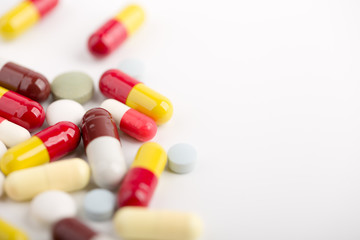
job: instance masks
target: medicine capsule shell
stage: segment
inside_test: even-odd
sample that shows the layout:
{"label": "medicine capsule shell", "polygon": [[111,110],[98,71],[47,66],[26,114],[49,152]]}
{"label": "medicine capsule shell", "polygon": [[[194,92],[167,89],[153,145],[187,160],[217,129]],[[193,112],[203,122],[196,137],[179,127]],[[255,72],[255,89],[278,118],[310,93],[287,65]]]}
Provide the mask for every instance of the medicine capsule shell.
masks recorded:
{"label": "medicine capsule shell", "polygon": [[11,148],[4,154],[0,160],[0,167],[4,174],[7,175],[12,172],[26,168],[32,167],[54,161],[64,156],[75,149],[78,145],[80,140],[80,130],[76,125],[70,122],[60,122],[39,132],[29,139]]}
{"label": "medicine capsule shell", "polygon": [[153,142],[147,142],[142,145],[139,149],[136,156],[130,169],[126,175],[118,191],[118,196],[117,203],[118,207],[133,206],[140,206],[144,207],[148,206],[158,182],[158,178],[159,178],[166,165],[167,157],[165,150],[158,144]]}
{"label": "medicine capsule shell", "polygon": [[90,52],[94,55],[98,57],[103,57],[108,55],[121,45],[124,41],[138,29],[143,22],[145,17],[145,13],[141,7],[136,5],[129,5],[116,16],[108,21],[103,25],[94,33],[90,37],[88,41],[88,47]]}
{"label": "medicine capsule shell", "polygon": [[169,99],[162,95],[149,88],[142,83],[122,72],[116,69],[112,69],[105,72],[101,77],[99,83],[99,88],[103,95],[109,98],[113,98],[142,113],[153,119],[157,125],[163,124],[169,121],[172,116],[173,112],[173,107]]}
{"label": "medicine capsule shell", "polygon": [[81,126],[84,145],[88,161],[91,167],[95,183],[99,186],[105,188],[113,189],[119,185],[121,180],[125,174],[127,169],[116,125],[108,111],[102,108],[93,108],[86,112],[83,117]]}
{"label": "medicine capsule shell", "polygon": [[23,232],[15,227],[1,219],[0,220],[0,239],[17,240],[27,240],[29,239],[27,235]]}
{"label": "medicine capsule shell", "polygon": [[12,147],[25,141],[31,137],[29,131],[22,127],[14,123],[13,123],[2,117],[0,117],[0,141],[1,141],[8,147]]}
{"label": "medicine capsule shell", "polygon": [[0,86],[12,91],[16,92],[33,100],[39,102],[43,101],[47,99],[50,93],[50,85],[47,79],[41,74],[26,68],[15,63],[0,59]]}
{"label": "medicine capsule shell", "polygon": [[30,131],[34,130],[41,127],[45,119],[45,112],[43,108],[39,103],[21,95],[12,91],[6,89],[0,86],[0,116],[12,122],[25,128]]}
{"label": "medicine capsule shell", "polygon": [[58,4],[58,0],[25,0],[19,4],[0,18],[0,34],[6,39],[11,39],[15,38],[32,26],[40,19],[42,18],[51,10]]}

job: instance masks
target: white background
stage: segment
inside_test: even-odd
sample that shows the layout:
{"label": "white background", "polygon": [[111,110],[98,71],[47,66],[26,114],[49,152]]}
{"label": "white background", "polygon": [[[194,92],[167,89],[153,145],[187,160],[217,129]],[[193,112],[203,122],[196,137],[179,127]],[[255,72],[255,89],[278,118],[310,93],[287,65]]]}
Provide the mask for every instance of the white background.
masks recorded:
{"label": "white background", "polygon": [[[81,70],[91,75],[96,83],[105,70],[117,67],[123,59],[138,58],[146,63],[146,71],[143,80],[147,85],[171,99],[175,109],[173,120],[160,127],[154,140],[167,148],[178,142],[187,142],[196,146],[199,155],[197,167],[191,174],[177,175],[166,170],[163,174],[150,206],[155,209],[172,209],[197,212],[206,223],[203,239],[210,240],[255,240],[322,239],[347,240],[360,238],[360,30],[360,1],[333,1],[309,0],[297,1],[277,0],[233,1],[229,0],[217,1],[193,0],[171,1],[162,0],[138,1],[146,8],[147,18],[145,25],[117,51],[106,59],[98,60],[90,55],[86,48],[87,36],[129,2],[112,0],[81,1],[62,0],[59,7],[38,24],[13,42],[0,41],[0,55],[44,74],[51,81],[57,75],[69,70]],[[15,203],[4,197],[0,200],[0,217],[22,228],[35,240],[48,240],[48,230],[32,227],[27,216],[28,203]],[[128,165],[132,161],[140,144],[122,135],[123,146]],[[87,221],[93,228],[114,235],[111,222],[99,223]],[[4,13],[19,1],[1,0],[0,13]],[[87,109],[98,105],[104,99],[97,89],[93,102],[85,105]],[[73,194],[80,207],[84,191]],[[75,155],[82,155],[81,148]]]}

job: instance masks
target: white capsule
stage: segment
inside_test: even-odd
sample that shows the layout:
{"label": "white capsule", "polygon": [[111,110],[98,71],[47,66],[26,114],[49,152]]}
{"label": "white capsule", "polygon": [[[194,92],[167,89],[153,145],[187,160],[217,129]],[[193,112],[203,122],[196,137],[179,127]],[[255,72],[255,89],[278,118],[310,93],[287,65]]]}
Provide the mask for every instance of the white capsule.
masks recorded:
{"label": "white capsule", "polygon": [[0,141],[1,141],[8,147],[12,147],[19,144],[19,143],[23,142],[31,137],[31,136],[28,130],[14,123],[13,123],[2,117],[0,117]]}
{"label": "white capsule", "polygon": [[118,210],[115,215],[113,220],[116,232],[124,239],[151,240],[195,240],[202,234],[203,228],[203,224],[200,218],[191,213],[157,210],[151,210],[139,207],[125,207]]}

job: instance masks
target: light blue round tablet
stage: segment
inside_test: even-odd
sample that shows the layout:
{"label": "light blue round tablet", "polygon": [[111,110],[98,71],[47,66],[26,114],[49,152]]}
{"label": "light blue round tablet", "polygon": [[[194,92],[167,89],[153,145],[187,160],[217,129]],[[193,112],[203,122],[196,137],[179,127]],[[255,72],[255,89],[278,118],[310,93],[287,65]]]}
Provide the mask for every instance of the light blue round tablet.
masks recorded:
{"label": "light blue round tablet", "polygon": [[119,70],[136,79],[139,80],[141,79],[145,71],[145,64],[141,61],[137,59],[126,59],[120,63],[119,66]]}
{"label": "light blue round tablet", "polygon": [[173,172],[178,173],[187,173],[192,171],[195,165],[197,157],[197,153],[195,148],[191,145],[184,143],[180,143],[171,147],[168,152],[168,166]]}
{"label": "light blue round tablet", "polygon": [[110,219],[113,213],[115,206],[115,197],[113,193],[105,189],[94,189],[86,194],[83,207],[84,207],[85,214],[89,219],[97,221],[102,221]]}

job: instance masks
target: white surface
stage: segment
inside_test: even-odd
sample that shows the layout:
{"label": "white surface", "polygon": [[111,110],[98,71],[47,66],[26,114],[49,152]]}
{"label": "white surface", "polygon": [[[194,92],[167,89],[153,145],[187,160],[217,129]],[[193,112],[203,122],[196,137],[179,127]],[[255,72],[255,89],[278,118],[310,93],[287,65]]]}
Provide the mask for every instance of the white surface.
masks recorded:
{"label": "white surface", "polygon": [[29,210],[30,214],[31,221],[36,225],[40,227],[49,228],[55,223],[60,220],[64,218],[70,217],[74,217],[77,212],[77,207],[75,202],[71,196],[67,193],[62,191],[55,190],[51,190],[42,193],[38,195],[31,201]]}
{"label": "white surface", "polygon": [[30,138],[31,136],[28,130],[18,125],[7,120],[5,120],[0,123],[0,140],[9,147],[12,147]]}
{"label": "white surface", "polygon": [[47,122],[50,126],[62,121],[69,121],[79,126],[81,122],[82,118],[85,113],[85,110],[83,106],[77,102],[73,100],[67,99],[61,99],[63,100],[58,100],[53,102],[47,107],[46,112],[46,120]]}
{"label": "white surface", "polygon": [[124,176],[126,174],[127,168],[122,148],[120,141],[116,138],[108,136],[102,136],[94,139],[90,141],[86,148],[86,155],[91,168],[92,176],[95,182],[99,187],[106,188],[114,190],[119,184],[121,180]]}
{"label": "white surface", "polygon": [[3,66],[9,62],[9,60],[7,60],[0,58],[0,71],[3,67]]}
{"label": "white surface", "polygon": [[106,109],[112,116],[117,126],[119,126],[122,118],[124,115],[124,114],[131,108],[126,105],[114,99],[107,99],[100,104],[100,107]]}
{"label": "white surface", "polygon": [[[146,65],[146,85],[171,99],[174,106],[174,115],[172,120],[159,128],[155,140],[167,149],[177,142],[187,142],[196,146],[199,155],[197,166],[191,174],[177,175],[166,170],[162,175],[149,208],[194,211],[202,217],[205,223],[204,240],[232,239],[257,240],[319,240],[360,239],[360,70],[360,2],[356,0],[308,0],[298,1],[276,0],[236,1],[232,0],[216,1],[196,0],[172,1],[158,0],[138,2],[146,7],[147,18],[144,26],[116,52],[107,58],[99,60],[92,57],[86,47],[87,38],[97,28],[125,5],[126,1],[76,0],[61,0],[57,9],[32,29],[13,42],[0,42],[1,57],[17,62],[44,74],[51,81],[57,75],[66,71],[77,70],[87,72],[96,82],[103,72],[118,65],[121,60],[128,58],[141,58]],[[0,198],[0,216],[28,232],[32,239],[41,240],[49,239],[48,232],[31,229],[25,221],[28,203],[17,204],[6,198]],[[140,143],[122,134],[122,144],[127,164],[131,164]],[[112,222],[96,223],[85,221],[94,228],[113,234]],[[100,104],[104,99],[97,87],[93,101],[85,105],[86,109]],[[0,13],[4,12],[18,1],[12,0],[1,0]],[[77,192],[73,195],[79,204],[85,193]],[[76,154],[82,155],[80,147]]]}
{"label": "white surface", "polygon": [[145,65],[142,61],[138,59],[134,59],[130,58],[131,59],[124,59],[119,65],[118,69],[130,76],[134,78],[139,81],[142,81],[142,78],[145,72]]}

